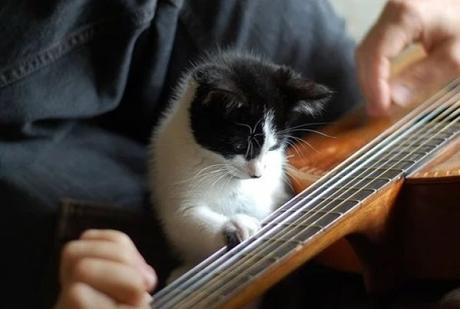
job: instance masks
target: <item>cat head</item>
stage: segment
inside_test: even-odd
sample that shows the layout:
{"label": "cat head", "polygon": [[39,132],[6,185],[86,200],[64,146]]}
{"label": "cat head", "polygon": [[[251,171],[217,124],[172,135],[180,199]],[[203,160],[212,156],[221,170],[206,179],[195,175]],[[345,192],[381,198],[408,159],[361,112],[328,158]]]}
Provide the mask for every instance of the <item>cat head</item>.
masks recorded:
{"label": "cat head", "polygon": [[276,155],[284,154],[285,149],[289,140],[290,126],[297,113],[317,114],[321,109],[324,103],[331,97],[332,93],[327,87],[305,79],[288,67],[276,65],[251,56],[223,54],[203,63],[192,70],[191,77],[197,84],[195,95],[190,107],[190,120],[192,132],[196,142],[204,148],[212,152],[226,164],[231,175],[238,178],[257,178],[262,177],[266,168],[271,164],[270,158]]}

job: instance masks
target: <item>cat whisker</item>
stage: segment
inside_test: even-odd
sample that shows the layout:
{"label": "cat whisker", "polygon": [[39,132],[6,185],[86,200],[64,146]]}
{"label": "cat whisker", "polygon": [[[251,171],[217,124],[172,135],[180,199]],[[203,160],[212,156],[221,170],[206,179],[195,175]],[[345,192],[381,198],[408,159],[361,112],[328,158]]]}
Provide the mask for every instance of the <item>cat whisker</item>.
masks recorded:
{"label": "cat whisker", "polygon": [[252,133],[254,133],[259,125],[263,120],[263,118],[260,118],[257,122],[254,127],[254,129]]}
{"label": "cat whisker", "polygon": [[284,143],[289,147],[291,147],[295,145],[296,145],[296,143],[294,139],[294,136],[286,135],[285,135],[281,137],[276,137],[279,139],[284,139]]}
{"label": "cat whisker", "polygon": [[261,146],[258,140],[257,139],[253,139],[257,144],[258,147],[261,148]]}
{"label": "cat whisker", "polygon": [[287,164],[283,167],[286,172],[283,176],[290,181],[289,182],[289,187],[291,188],[292,192],[295,192],[292,182],[294,181],[298,184],[300,184],[299,180],[294,176],[297,172],[295,168],[289,164]]}
{"label": "cat whisker", "polygon": [[308,132],[315,133],[321,135],[325,137],[331,138],[335,138],[337,137],[333,136],[327,134],[323,132],[310,129],[293,129],[295,130],[292,130],[288,133],[299,132]]}
{"label": "cat whisker", "polygon": [[195,188],[202,186],[207,186],[211,185],[212,186],[219,181],[219,179],[227,174],[227,172],[224,168],[220,168],[217,170],[213,171],[213,173],[209,173],[204,175],[202,177],[195,181],[190,184]]}
{"label": "cat whisker", "polygon": [[220,168],[224,166],[224,164],[214,164],[216,165],[211,165],[200,170],[196,173],[193,175],[191,179],[202,176],[205,173],[212,173],[219,170]]}
{"label": "cat whisker", "polygon": [[286,144],[294,150],[298,157],[302,158],[304,157],[304,153],[299,150],[297,145],[295,143],[288,141],[286,141]]}
{"label": "cat whisker", "polygon": [[175,183],[177,184],[181,184],[185,183],[190,182],[198,178],[199,180],[205,173],[210,174],[214,174],[220,171],[220,167],[223,167],[227,164],[221,163],[219,164],[215,164],[207,166],[201,169],[195,173],[195,174],[190,177],[186,179],[184,179],[178,182]]}
{"label": "cat whisker", "polygon": [[298,145],[297,145],[294,143],[290,143],[290,146],[294,151],[299,158],[304,158],[305,156],[305,154],[301,151],[299,150]]}
{"label": "cat whisker", "polygon": [[295,191],[291,181],[289,177],[287,175],[283,175],[282,178],[283,182],[286,183],[292,193],[293,192]]}
{"label": "cat whisker", "polygon": [[250,140],[248,146],[249,151],[251,158],[253,155],[253,149],[252,140]]}
{"label": "cat whisker", "polygon": [[289,139],[289,138],[294,140],[295,142],[306,145],[307,146],[316,152],[318,152],[318,150],[316,149],[309,143],[303,139],[290,135],[287,135],[289,136],[285,136]]}
{"label": "cat whisker", "polygon": [[250,133],[248,134],[252,134],[252,128],[247,124],[243,123],[235,122],[235,124],[248,128]]}
{"label": "cat whisker", "polygon": [[246,150],[245,156],[247,159],[251,145],[251,140],[249,136],[247,139],[247,144],[248,146]]}
{"label": "cat whisker", "polygon": [[309,123],[301,124],[296,126],[290,127],[287,128],[279,131],[280,134],[288,132],[293,129],[309,127],[310,126],[314,126],[327,125],[331,123],[329,122],[316,122],[314,123]]}
{"label": "cat whisker", "polygon": [[225,179],[229,177],[225,177],[230,175],[230,173],[224,170],[223,169],[223,173],[217,178],[216,179],[211,186],[212,187],[216,186],[219,182],[220,181],[223,179]]}

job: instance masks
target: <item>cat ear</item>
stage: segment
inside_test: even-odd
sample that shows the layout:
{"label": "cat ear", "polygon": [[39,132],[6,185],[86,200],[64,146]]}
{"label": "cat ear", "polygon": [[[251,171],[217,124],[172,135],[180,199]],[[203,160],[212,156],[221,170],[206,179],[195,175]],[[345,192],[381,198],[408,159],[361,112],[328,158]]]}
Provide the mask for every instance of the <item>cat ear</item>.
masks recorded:
{"label": "cat ear", "polygon": [[205,105],[215,104],[224,107],[225,111],[228,113],[232,111],[240,108],[245,105],[244,101],[235,94],[221,89],[211,89],[206,95],[201,102]]}
{"label": "cat ear", "polygon": [[226,112],[230,112],[243,106],[244,104],[244,100],[242,100],[234,89],[233,83],[228,78],[228,72],[223,68],[216,65],[207,65],[196,68],[192,74],[193,79],[201,86],[203,86],[203,96],[201,99],[201,103],[205,105],[214,104],[218,104],[224,108]]}
{"label": "cat ear", "polygon": [[224,74],[223,69],[216,65],[203,65],[205,66],[200,66],[194,69],[193,73],[192,71],[192,76],[194,80],[198,83],[202,85],[206,85],[210,86],[212,85],[216,85],[220,83],[224,80]]}
{"label": "cat ear", "polygon": [[289,94],[293,101],[294,102],[292,108],[293,111],[303,113],[315,114],[323,109],[325,104],[332,98],[334,92],[327,87],[321,84],[316,83],[312,81],[301,79],[294,79],[289,82]]}
{"label": "cat ear", "polygon": [[288,67],[282,65],[278,70],[278,76],[282,84],[284,84],[286,94],[288,97],[292,105],[291,107],[293,111],[304,113],[315,113],[321,110],[326,102],[332,97],[333,93],[328,87],[303,78],[297,73]]}

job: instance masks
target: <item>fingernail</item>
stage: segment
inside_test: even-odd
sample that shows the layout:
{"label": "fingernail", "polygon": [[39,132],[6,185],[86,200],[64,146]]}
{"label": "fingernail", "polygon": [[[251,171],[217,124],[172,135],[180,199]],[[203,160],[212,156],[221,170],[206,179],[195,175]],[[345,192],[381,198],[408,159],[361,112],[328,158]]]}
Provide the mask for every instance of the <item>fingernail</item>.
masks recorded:
{"label": "fingernail", "polygon": [[391,94],[393,102],[398,105],[403,106],[407,105],[412,100],[413,96],[412,90],[406,85],[402,84],[393,84],[391,87]]}

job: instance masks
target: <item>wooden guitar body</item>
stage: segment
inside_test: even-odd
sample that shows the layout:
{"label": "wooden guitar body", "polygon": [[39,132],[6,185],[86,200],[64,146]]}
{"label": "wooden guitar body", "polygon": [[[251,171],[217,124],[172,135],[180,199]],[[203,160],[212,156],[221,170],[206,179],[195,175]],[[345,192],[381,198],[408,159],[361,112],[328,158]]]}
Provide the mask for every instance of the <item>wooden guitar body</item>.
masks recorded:
{"label": "wooden guitar body", "polygon": [[[422,168],[413,172],[409,176],[394,183],[378,194],[360,211],[350,218],[342,238],[326,249],[316,258],[320,263],[345,271],[362,272],[369,292],[380,293],[396,287],[409,279],[460,279],[460,139],[453,142]],[[350,115],[342,121],[322,131],[330,136],[312,135],[305,139],[306,143],[297,146],[297,150],[291,150],[290,162],[295,168],[292,174],[294,187],[297,192],[301,192],[322,176],[331,170],[395,122],[405,112],[382,118],[368,118],[362,110]]]}

